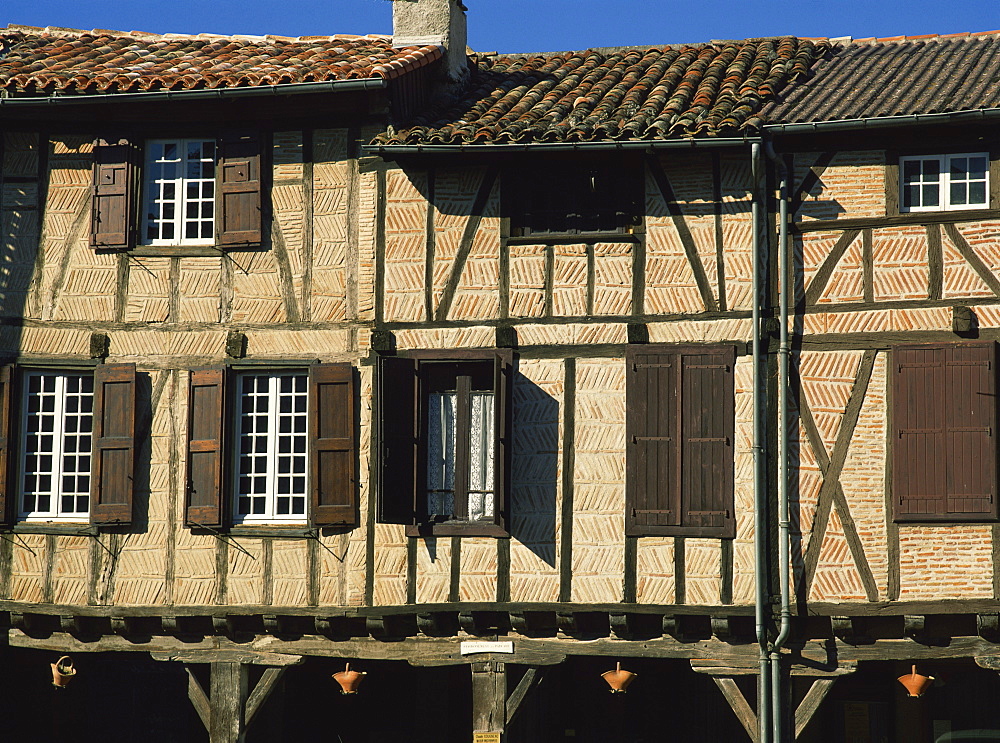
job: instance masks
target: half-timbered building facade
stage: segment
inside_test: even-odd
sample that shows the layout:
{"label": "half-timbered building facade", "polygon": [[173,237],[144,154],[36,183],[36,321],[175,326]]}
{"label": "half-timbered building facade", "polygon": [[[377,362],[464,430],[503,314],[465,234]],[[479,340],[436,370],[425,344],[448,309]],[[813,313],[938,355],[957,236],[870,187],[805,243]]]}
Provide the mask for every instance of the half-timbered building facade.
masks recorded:
{"label": "half-timbered building facade", "polygon": [[[457,0],[397,0],[395,37],[187,37],[11,27],[0,32],[1,288],[0,316],[3,530],[0,534],[0,615],[6,622],[0,697],[11,736],[29,739],[135,740],[292,740],[320,734],[348,741],[599,740],[958,740],[961,731],[1000,729],[989,701],[998,684],[995,344],[1000,324],[994,35],[881,41],[775,39],[545,54],[465,56],[464,7]],[[912,668],[940,679],[921,699],[908,699],[896,678]],[[359,695],[342,695],[330,676],[346,666],[367,673]],[[610,695],[602,673],[618,665],[639,675],[626,694]],[[53,689],[48,665],[68,655],[76,667],[65,688]]]}

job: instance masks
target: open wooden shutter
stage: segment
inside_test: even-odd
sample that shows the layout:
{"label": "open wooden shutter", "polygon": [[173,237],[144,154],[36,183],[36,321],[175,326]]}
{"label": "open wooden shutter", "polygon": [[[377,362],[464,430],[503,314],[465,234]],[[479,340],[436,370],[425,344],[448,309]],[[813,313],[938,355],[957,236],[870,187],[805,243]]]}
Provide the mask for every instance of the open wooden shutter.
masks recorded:
{"label": "open wooden shutter", "polygon": [[123,140],[108,141],[99,140],[94,149],[93,190],[91,242],[91,248],[126,250],[135,246],[135,210],[134,155],[132,146]]}
{"label": "open wooden shutter", "polygon": [[310,396],[309,400],[311,476],[311,499],[310,520],[314,526],[357,525],[357,498],[358,486],[356,474],[357,442],[355,419],[355,371],[350,363],[338,364],[315,364],[310,369]]}
{"label": "open wooden shutter", "polygon": [[223,525],[225,512],[224,471],[224,435],[226,419],[226,391],[227,369],[222,367],[191,370],[189,384],[186,519],[188,525],[218,527]]}
{"label": "open wooden shutter", "polygon": [[379,473],[379,522],[386,523],[411,524],[416,523],[417,505],[416,499],[417,445],[417,388],[416,365],[414,359],[380,356],[378,382]]}
{"label": "open wooden shutter", "polygon": [[680,391],[681,523],[686,529],[701,536],[735,537],[733,492],[734,442],[734,374],[735,350],[732,346],[685,352],[680,358]]}
{"label": "open wooden shutter", "polygon": [[217,170],[217,212],[216,221],[217,243],[224,246],[261,244],[262,239],[260,141],[258,136],[246,134],[240,135],[232,134],[219,141],[220,158]]}
{"label": "open wooden shutter", "polygon": [[893,498],[897,517],[941,517],[946,514],[947,474],[945,453],[947,444],[945,426],[949,393],[945,385],[945,363],[946,352],[944,348],[907,348],[894,350],[893,361],[894,384],[893,389]]}
{"label": "open wooden shutter", "polygon": [[680,523],[680,511],[678,499],[679,471],[677,452],[677,405],[678,355],[667,349],[644,346],[628,348],[626,355],[626,530],[629,535],[662,534],[665,527],[677,527]]}
{"label": "open wooden shutter", "polygon": [[106,364],[96,367],[94,374],[95,395],[90,520],[94,524],[130,523],[132,518],[134,471],[136,395],[136,370],[134,364]]}
{"label": "open wooden shutter", "polygon": [[995,343],[957,345],[946,348],[945,386],[937,395],[947,401],[945,425],[945,449],[938,452],[938,458],[943,454],[947,464],[946,510],[952,520],[979,520],[995,516],[996,454],[996,401],[995,397],[996,351]]}
{"label": "open wooden shutter", "polygon": [[12,523],[16,509],[16,495],[17,489],[13,480],[17,467],[9,465],[13,454],[11,450],[12,387],[13,369],[12,365],[2,365],[0,369],[0,523],[5,524]]}
{"label": "open wooden shutter", "polygon": [[512,409],[513,367],[513,350],[500,350],[496,352],[494,372],[494,392],[496,404],[495,415],[496,439],[494,461],[495,491],[494,523],[506,530],[508,521],[509,487],[509,472],[513,447]]}

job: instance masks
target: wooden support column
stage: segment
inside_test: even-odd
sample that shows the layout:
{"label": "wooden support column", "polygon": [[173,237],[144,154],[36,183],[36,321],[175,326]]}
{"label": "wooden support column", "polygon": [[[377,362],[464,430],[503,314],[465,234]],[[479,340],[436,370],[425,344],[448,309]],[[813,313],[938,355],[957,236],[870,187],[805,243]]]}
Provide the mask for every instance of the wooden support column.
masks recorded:
{"label": "wooden support column", "polygon": [[[189,661],[184,664],[188,675],[188,696],[210,736],[210,743],[243,743],[247,728],[282,677],[287,667],[302,662],[302,657],[289,655],[281,658],[283,665],[267,667],[251,693],[248,683],[248,667],[260,658],[236,658],[231,653],[229,659],[212,661],[210,665],[210,694],[206,693],[193,671]],[[186,660],[183,654],[150,653],[155,660]]]}
{"label": "wooden support column", "polygon": [[506,722],[506,704],[507,700],[506,681],[506,663],[493,661],[471,662],[472,681],[473,733],[484,732],[503,733]]}
{"label": "wooden support column", "polygon": [[[755,743],[759,736],[757,714],[745,697],[735,681],[737,677],[755,675],[758,669],[750,665],[739,666],[727,660],[709,659],[694,659],[689,662],[695,672],[711,676],[751,739]],[[829,665],[814,663],[807,665],[794,663],[789,670],[792,677],[814,677],[809,690],[796,708],[794,716],[794,735],[796,740],[813,717],[838,677],[854,673],[857,668],[857,662],[842,661]]]}
{"label": "wooden support column", "polygon": [[248,665],[236,662],[217,662],[211,664],[210,719],[210,743],[245,743],[245,713],[248,694]]}

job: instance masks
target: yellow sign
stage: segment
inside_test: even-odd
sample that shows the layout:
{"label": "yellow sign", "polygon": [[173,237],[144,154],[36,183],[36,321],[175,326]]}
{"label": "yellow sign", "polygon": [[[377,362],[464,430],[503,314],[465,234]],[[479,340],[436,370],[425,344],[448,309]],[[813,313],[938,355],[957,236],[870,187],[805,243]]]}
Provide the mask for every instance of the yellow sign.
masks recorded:
{"label": "yellow sign", "polygon": [[501,743],[501,732],[474,732],[473,743]]}

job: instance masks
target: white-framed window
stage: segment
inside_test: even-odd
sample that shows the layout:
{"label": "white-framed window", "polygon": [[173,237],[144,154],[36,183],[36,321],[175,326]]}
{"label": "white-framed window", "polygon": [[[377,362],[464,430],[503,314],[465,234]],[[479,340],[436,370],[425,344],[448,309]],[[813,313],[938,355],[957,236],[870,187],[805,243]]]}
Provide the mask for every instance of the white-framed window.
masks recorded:
{"label": "white-framed window", "polygon": [[216,143],[214,139],[189,139],[149,140],[146,144],[146,159],[144,173],[144,212],[141,243],[149,245],[197,245],[212,244],[214,240],[215,218]]}
{"label": "white-framed window", "polygon": [[94,383],[92,375],[83,373],[28,372],[23,375],[23,393],[21,409],[19,517],[24,520],[61,521],[87,521],[90,510],[92,439],[94,412]]}
{"label": "white-framed window", "polygon": [[233,523],[305,523],[307,515],[308,445],[309,441],[308,422],[309,377],[305,372],[246,372],[237,376],[237,421],[235,462]]}
{"label": "white-framed window", "polygon": [[979,152],[929,156],[908,156],[900,158],[900,212],[910,212],[955,210],[989,208],[989,153]]}

